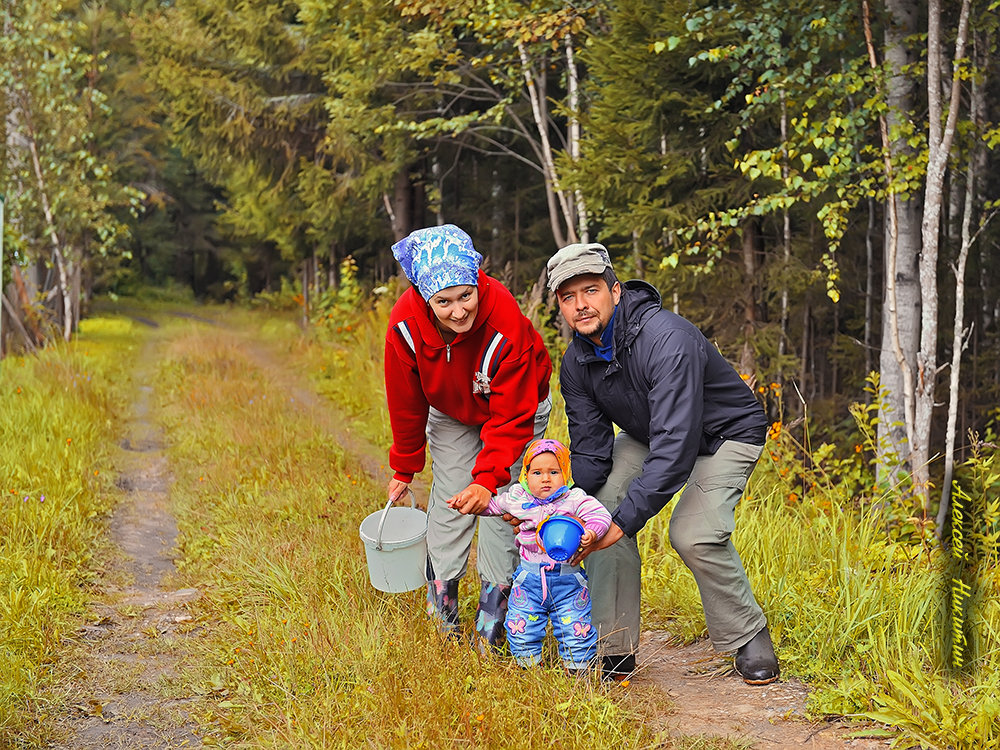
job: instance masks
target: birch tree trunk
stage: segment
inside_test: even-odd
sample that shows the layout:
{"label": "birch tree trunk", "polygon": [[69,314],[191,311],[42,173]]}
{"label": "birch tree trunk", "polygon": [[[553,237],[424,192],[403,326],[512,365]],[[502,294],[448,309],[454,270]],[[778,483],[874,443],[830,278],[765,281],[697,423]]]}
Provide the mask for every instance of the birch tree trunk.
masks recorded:
{"label": "birch tree trunk", "polygon": [[41,167],[34,135],[29,129],[28,145],[32,160],[33,168],[38,184],[40,200],[52,244],[54,261],[56,265],[59,290],[62,298],[63,316],[63,339],[69,341],[74,328],[73,303],[70,292],[71,260],[67,260],[62,250],[54,218],[48,197],[47,186]]}
{"label": "birch tree trunk", "polygon": [[[567,67],[567,88],[569,112],[568,133],[569,154],[575,165],[581,158],[580,145],[581,138],[579,89],[578,84],[578,72],[575,60],[572,34],[565,34],[565,47]],[[588,215],[582,192],[578,188],[574,193],[574,205],[580,242],[589,243]]]}
{"label": "birch tree trunk", "polygon": [[[885,226],[885,293],[883,301],[882,345],[879,365],[881,386],[884,390],[878,427],[878,477],[894,485],[900,481],[899,471],[905,471],[910,462],[912,435],[913,370],[919,341],[920,293],[917,277],[917,266],[920,253],[920,207],[918,197],[903,199],[892,192],[887,200]],[[891,137],[915,106],[915,83],[905,70],[918,60],[905,45],[907,37],[917,32],[916,8],[907,0],[887,0],[886,7],[889,17],[885,34],[885,57],[890,69],[886,93],[888,112],[880,124],[887,181],[893,181],[893,165],[909,151],[905,140]],[[877,67],[867,16],[868,3],[864,2],[866,14],[866,36],[871,66]]]}
{"label": "birch tree trunk", "polygon": [[929,466],[931,458],[930,431],[935,398],[935,388],[939,369],[937,363],[938,310],[937,269],[942,208],[945,199],[944,180],[960,108],[961,77],[957,68],[965,54],[970,0],[963,0],[955,45],[954,64],[946,119],[942,125],[945,104],[941,96],[941,74],[943,59],[941,40],[941,0],[930,0],[928,7],[928,63],[927,67],[928,111],[928,162],[924,198],[924,214],[921,228],[922,244],[919,266],[919,274],[922,299],[920,348],[917,355],[917,365],[914,413],[913,476],[915,489],[919,494],[924,512],[928,512],[930,499]]}
{"label": "birch tree trunk", "polygon": [[544,78],[536,76],[523,43],[519,41],[517,46],[534,121],[539,134],[546,197],[553,237],[558,247],[578,241],[573,219],[573,214],[566,194],[560,187],[555,168],[553,152],[548,133],[547,103],[544,94]]}
{"label": "birch tree trunk", "polygon": [[758,276],[757,250],[760,230],[756,220],[749,220],[743,223],[741,249],[744,276],[743,281],[746,291],[743,300],[744,317],[743,322],[743,341],[738,369],[741,374],[751,376],[756,372],[755,353],[752,346],[757,326],[757,306],[759,293],[757,280]]}
{"label": "birch tree trunk", "polygon": [[[784,386],[784,359],[787,348],[789,321],[789,289],[786,275],[790,266],[791,258],[791,227],[790,214],[787,208],[782,211],[782,237],[783,273],[781,279],[780,314],[780,334],[778,344],[778,358],[777,381],[780,385]],[[780,125],[782,144],[782,178],[787,181],[789,174],[787,139],[788,112],[784,92],[781,92],[781,114]]]}
{"label": "birch tree trunk", "polygon": [[[950,501],[955,459],[954,455],[957,427],[961,365],[962,354],[967,346],[970,331],[966,330],[964,321],[965,277],[968,257],[971,246],[975,239],[971,232],[972,217],[976,201],[978,170],[978,163],[984,156],[983,142],[977,139],[975,147],[969,157],[961,218],[960,247],[958,258],[953,270],[955,277],[955,309],[952,336],[952,355],[950,372],[948,414],[945,442],[944,469],[941,498],[936,519],[936,532],[940,539],[950,510]],[[986,83],[974,75],[971,82],[970,117],[975,132],[979,132],[980,121],[983,110],[983,93]],[[975,45],[980,54],[985,45]],[[981,69],[985,69],[985,65],[976,65]]]}

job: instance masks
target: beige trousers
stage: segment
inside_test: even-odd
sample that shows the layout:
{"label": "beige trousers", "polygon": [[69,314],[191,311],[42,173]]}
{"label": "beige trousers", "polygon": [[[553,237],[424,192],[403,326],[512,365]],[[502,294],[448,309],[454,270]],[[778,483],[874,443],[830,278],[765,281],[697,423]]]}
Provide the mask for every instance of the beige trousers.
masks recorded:
{"label": "beige trousers", "polygon": [[[734,512],[763,447],[727,440],[713,456],[698,456],[692,472],[672,511],[668,539],[693,574],[699,590],[710,639],[717,650],[728,651],[741,647],[766,625],[766,619],[752,592],[741,560],[730,538],[735,528]],[[636,540],[624,537],[609,549],[591,554],[583,563],[590,579],[594,622],[600,636],[599,650],[602,654],[616,656],[636,653],[640,629],[641,562]],[[613,468],[604,486],[595,495],[612,512],[618,507],[633,480],[641,473],[643,463],[649,452],[648,446],[622,432],[616,437],[613,454]]]}

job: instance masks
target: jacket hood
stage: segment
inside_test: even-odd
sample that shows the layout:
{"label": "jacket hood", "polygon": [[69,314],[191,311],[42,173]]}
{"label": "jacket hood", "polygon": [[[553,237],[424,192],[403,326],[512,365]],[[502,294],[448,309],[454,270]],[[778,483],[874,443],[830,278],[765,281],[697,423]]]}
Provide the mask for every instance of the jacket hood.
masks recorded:
{"label": "jacket hood", "polygon": [[622,294],[618,307],[620,315],[620,321],[616,321],[615,340],[616,349],[620,346],[630,346],[644,325],[662,306],[661,296],[655,287],[644,281],[636,280],[632,280],[622,283]]}

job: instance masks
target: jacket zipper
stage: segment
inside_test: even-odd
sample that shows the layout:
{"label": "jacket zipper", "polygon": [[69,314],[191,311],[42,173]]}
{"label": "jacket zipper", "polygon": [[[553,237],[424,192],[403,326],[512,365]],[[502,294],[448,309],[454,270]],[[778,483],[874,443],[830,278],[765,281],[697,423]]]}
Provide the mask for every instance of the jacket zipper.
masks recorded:
{"label": "jacket zipper", "polygon": [[451,344],[446,344],[446,360],[449,364],[450,362],[450,356]]}

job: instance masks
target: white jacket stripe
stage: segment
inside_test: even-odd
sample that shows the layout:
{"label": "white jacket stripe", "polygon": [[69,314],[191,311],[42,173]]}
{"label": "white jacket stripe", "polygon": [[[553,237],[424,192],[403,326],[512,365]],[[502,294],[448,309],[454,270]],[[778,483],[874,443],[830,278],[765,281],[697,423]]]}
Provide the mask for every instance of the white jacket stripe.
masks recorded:
{"label": "white jacket stripe", "polygon": [[396,324],[396,328],[412,352],[415,354],[415,345],[411,335],[405,322],[406,321],[402,321]]}
{"label": "white jacket stripe", "polygon": [[496,351],[502,343],[504,339],[503,335],[497,332],[493,336],[484,353],[480,368],[480,372],[489,375],[491,361]]}

